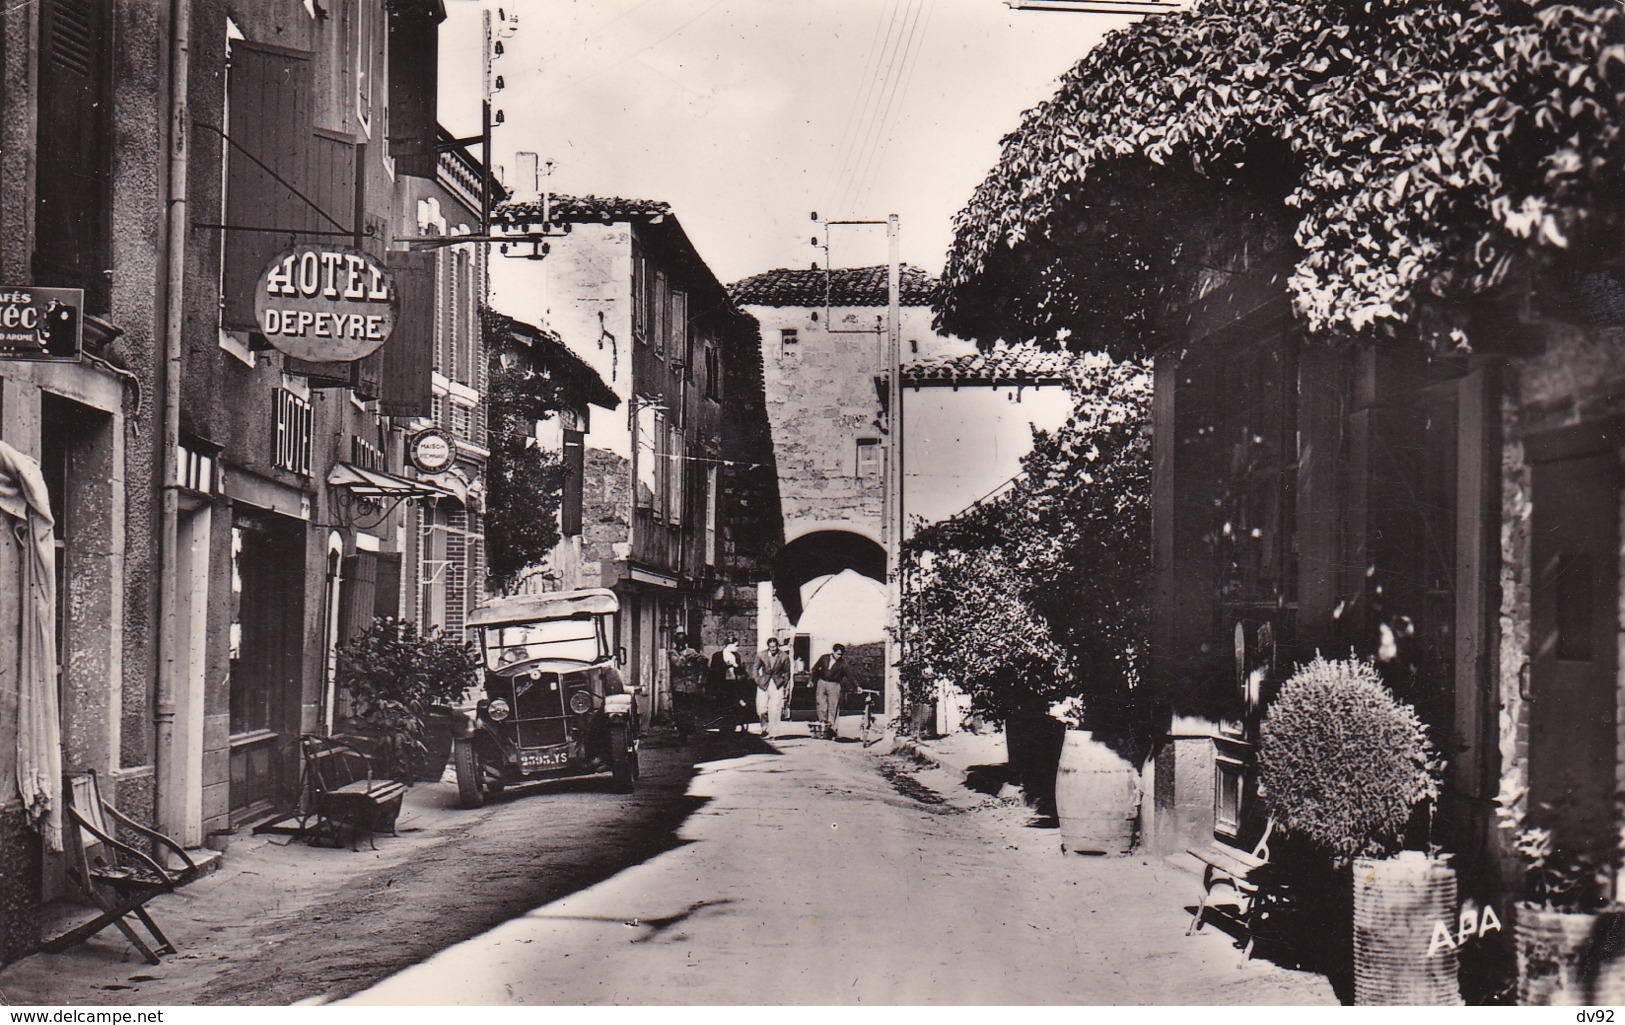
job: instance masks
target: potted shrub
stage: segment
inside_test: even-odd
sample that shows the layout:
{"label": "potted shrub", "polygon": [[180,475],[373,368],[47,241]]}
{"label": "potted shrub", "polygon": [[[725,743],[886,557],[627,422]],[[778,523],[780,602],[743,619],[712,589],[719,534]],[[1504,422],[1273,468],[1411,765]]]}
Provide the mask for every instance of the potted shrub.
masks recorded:
{"label": "potted shrub", "polygon": [[1326,661],[1318,656],[1290,677],[1270,706],[1261,725],[1259,780],[1261,795],[1281,831],[1306,841],[1329,857],[1334,868],[1352,868],[1354,1002],[1431,1005],[1460,1003],[1455,947],[1432,945],[1434,923],[1453,921],[1456,911],[1455,874],[1447,856],[1407,848],[1407,833],[1423,803],[1437,800],[1440,766],[1423,725],[1412,708],[1394,698],[1370,664],[1355,660]]}
{"label": "potted shrub", "polygon": [[[419,778],[437,778],[450,751],[449,708],[473,682],[481,661],[472,643],[450,640],[438,628],[421,634],[413,622],[380,616],[365,631],[337,649],[336,683],[347,701],[348,713],[341,721],[341,731],[355,738],[371,752],[375,773],[410,783]],[[433,738],[436,750],[431,753],[425,719],[448,724]],[[440,769],[432,764],[437,756]]]}
{"label": "potted shrub", "polygon": [[1514,905],[1518,1004],[1528,1006],[1564,1006],[1625,1004],[1625,910],[1611,897],[1622,854],[1617,844],[1600,854],[1595,850],[1569,850],[1556,840],[1551,830],[1526,823],[1527,793],[1515,774],[1508,776],[1497,799],[1500,826],[1509,833],[1524,870],[1524,899]]}

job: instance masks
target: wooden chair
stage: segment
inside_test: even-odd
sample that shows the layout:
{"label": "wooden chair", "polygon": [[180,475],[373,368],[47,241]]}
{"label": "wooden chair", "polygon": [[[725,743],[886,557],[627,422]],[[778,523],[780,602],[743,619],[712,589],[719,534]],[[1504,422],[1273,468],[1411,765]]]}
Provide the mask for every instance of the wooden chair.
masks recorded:
{"label": "wooden chair", "polygon": [[[43,944],[43,949],[52,953],[68,950],[111,925],[116,926],[151,965],[160,964],[158,954],[176,952],[174,947],[144,907],[152,898],[171,891],[195,877],[200,870],[183,848],[169,838],[128,818],[101,797],[94,771],[68,773],[64,782],[65,840],[69,875],[101,912],[97,917]],[[149,840],[156,858],[116,838],[114,823]],[[127,918],[133,914],[157,942],[150,947]],[[178,858],[183,867],[171,870],[159,861],[166,849]]]}

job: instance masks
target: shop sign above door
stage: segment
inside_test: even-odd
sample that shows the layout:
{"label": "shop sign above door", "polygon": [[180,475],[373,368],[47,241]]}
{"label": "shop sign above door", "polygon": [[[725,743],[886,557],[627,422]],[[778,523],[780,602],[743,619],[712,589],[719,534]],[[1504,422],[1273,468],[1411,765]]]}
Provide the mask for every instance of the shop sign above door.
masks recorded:
{"label": "shop sign above door", "polygon": [[375,259],[360,250],[335,246],[301,245],[283,252],[266,267],[258,281],[255,300],[255,317],[261,333],[274,348],[299,359],[319,363],[354,361],[373,353],[387,341],[394,327],[395,294],[390,275]]}
{"label": "shop sign above door", "polygon": [[75,362],[81,359],[83,290],[71,288],[17,287],[0,285],[0,359]]}

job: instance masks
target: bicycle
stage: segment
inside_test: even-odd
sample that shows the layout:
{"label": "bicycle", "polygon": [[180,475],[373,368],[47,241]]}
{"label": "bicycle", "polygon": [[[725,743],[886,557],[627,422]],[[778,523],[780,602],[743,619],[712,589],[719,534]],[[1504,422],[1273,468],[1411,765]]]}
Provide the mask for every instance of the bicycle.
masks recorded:
{"label": "bicycle", "polygon": [[864,707],[860,736],[864,745],[869,746],[877,742],[880,738],[874,734],[876,719],[874,708],[875,699],[881,696],[879,691],[865,688],[859,688],[858,693],[863,695]]}

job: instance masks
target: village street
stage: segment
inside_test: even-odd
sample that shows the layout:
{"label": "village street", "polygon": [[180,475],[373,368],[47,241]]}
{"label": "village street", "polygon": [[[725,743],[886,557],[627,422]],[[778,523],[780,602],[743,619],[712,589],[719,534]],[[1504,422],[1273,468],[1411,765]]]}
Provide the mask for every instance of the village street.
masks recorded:
{"label": "village street", "polygon": [[1243,960],[1224,935],[1211,930],[1186,938],[1185,896],[1199,892],[1197,875],[1154,857],[1086,858],[1061,854],[1055,830],[1032,828],[1029,810],[969,791],[957,775],[866,752],[860,745],[792,736],[766,750],[703,766],[689,792],[702,803],[678,831],[682,843],[590,889],[550,903],[355,996],[354,1003],[583,1004],[1144,1004],[1336,1004],[1324,977]]}
{"label": "village street", "polygon": [[0,971],[0,989],[9,1003],[241,1004],[352,999],[367,1003],[1125,1003],[1284,1004],[1337,1002],[1323,976],[1243,959],[1221,931],[1183,936],[1199,881],[1195,873],[1153,857],[1090,859],[1060,854],[1054,830],[1033,828],[1031,812],[968,789],[957,775],[863,748],[792,735],[769,745],[754,737],[715,733],[684,749],[659,732],[645,749],[640,790],[628,799],[594,778],[508,793],[477,812],[457,810],[451,784],[419,784],[409,800],[401,837],[380,837],[376,853],[239,840],[221,871],[152,905],[180,951],[150,968],[111,930],[63,955],[36,954]]}

